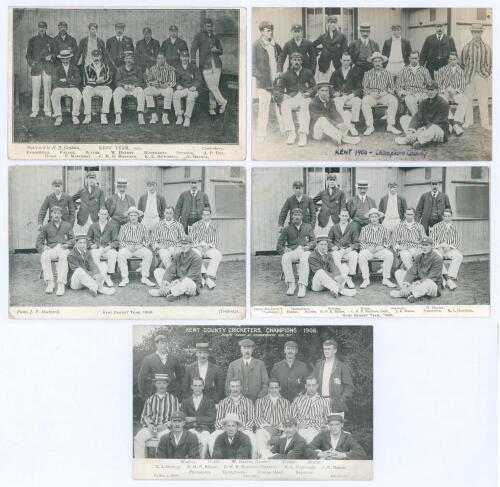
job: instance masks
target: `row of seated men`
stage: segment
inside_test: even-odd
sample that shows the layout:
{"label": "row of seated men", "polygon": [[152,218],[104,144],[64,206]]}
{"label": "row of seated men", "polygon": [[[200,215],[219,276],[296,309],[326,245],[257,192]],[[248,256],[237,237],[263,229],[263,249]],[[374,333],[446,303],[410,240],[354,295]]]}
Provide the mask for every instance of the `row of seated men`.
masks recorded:
{"label": "row of seated men", "polygon": [[219,459],[240,458],[285,458],[366,459],[366,453],[352,435],[342,429],[347,405],[355,389],[349,367],[337,358],[337,341],[327,339],[323,344],[323,359],[318,361],[311,372],[309,366],[297,359],[298,345],[293,340],[284,343],[284,359],[274,364],[269,377],[264,361],[253,357],[255,343],[249,338],[239,341],[241,357],[229,364],[225,379],[217,364],[209,360],[209,343],[196,343],[196,361],[181,368],[178,358],[168,352],[167,337],[161,334],[155,337],[156,351],[144,358],[138,377],[139,392],[144,400],[140,429],[134,437],[134,458],[145,458],[150,439],[158,439],[157,458],[215,458]]}
{"label": "row of seated men", "polygon": [[[295,144],[297,133],[292,112],[298,109],[298,145],[305,146],[309,135],[316,140],[329,137],[335,144],[357,144],[361,111],[365,122],[364,136],[369,136],[375,131],[373,110],[378,106],[386,107],[387,131],[400,136],[395,139],[396,144],[412,145],[416,148],[432,143],[446,142],[449,133],[459,135],[473,123],[472,103],[474,96],[478,97],[482,126],[489,129],[488,95],[491,72],[491,49],[481,40],[482,26],[474,23],[471,29],[472,41],[463,48],[460,60],[452,37],[444,35],[442,23],[436,23],[436,33],[426,39],[421,51],[412,49],[409,41],[401,38],[401,26],[392,25],[392,37],[386,41],[382,52],[370,36],[371,28],[369,24],[360,24],[360,37],[348,47],[345,35],[338,30],[336,17],[328,17],[328,32],[313,42],[303,39],[302,25],[292,25],[293,38],[282,48],[273,40],[274,26],[266,20],[260,24],[261,38],[254,46],[254,61],[253,70],[257,83],[259,102],[257,134],[261,140],[266,137],[271,96],[280,107],[277,113],[281,131],[287,134],[286,144]],[[318,66],[323,78],[333,64],[334,71],[329,80],[315,81],[317,49],[318,45],[322,46]],[[289,69],[283,73],[283,64],[288,57]],[[401,130],[396,127],[398,113],[403,115],[398,119]],[[450,108],[450,104],[457,105],[454,113]]]}
{"label": "row of seated men", "polygon": [[[192,189],[181,194],[175,208],[166,204],[165,199],[156,192],[156,182],[148,181],[148,192],[141,197],[139,204],[145,211],[138,209],[133,198],[126,193],[127,181],[121,177],[117,182],[117,192],[100,207],[104,198],[102,189],[89,185],[72,197],[62,191],[62,180],[54,180],[53,185],[55,191],[44,200],[39,216],[40,229],[35,248],[40,252],[43,277],[46,283],[46,294],[54,293],[55,286],[52,262],[56,261],[57,277],[57,296],[63,296],[67,284],[72,290],[87,289],[95,296],[99,293],[111,295],[115,293],[113,278],[117,263],[121,277],[118,287],[126,287],[129,283],[129,259],[140,259],[141,282],[149,287],[159,286],[148,291],[152,297],[165,297],[169,301],[175,301],[180,295],[196,296],[204,285],[211,289],[216,287],[217,272],[222,259],[217,228],[211,219],[211,211],[206,194],[197,189],[197,181],[192,182]],[[81,201],[78,213],[78,224],[74,226],[73,198]],[[156,284],[149,279],[152,268]],[[46,211],[50,220],[43,226]],[[87,180],[95,180],[95,174],[91,174]],[[79,229],[75,237],[73,226]]]}
{"label": "row of seated men", "polygon": [[[336,175],[331,173],[327,178],[328,188],[313,198],[303,194],[303,185],[301,181],[294,182],[295,194],[285,201],[279,220],[280,230],[277,247],[287,288],[286,295],[295,295],[296,285],[293,264],[298,263],[298,298],[305,297],[307,287],[314,292],[329,290],[334,297],[341,295],[352,296],[356,294],[354,279],[359,265],[362,279],[360,288],[365,290],[370,284],[370,260],[381,261],[382,284],[390,288],[398,287],[391,280],[392,270],[400,290],[391,292],[391,296],[407,298],[412,303],[424,296],[433,297],[439,296],[442,288],[456,289],[458,274],[463,258],[460,248],[460,238],[457,227],[452,220],[453,213],[447,195],[439,192],[437,181],[431,181],[431,190],[420,197],[417,208],[407,207],[406,200],[397,193],[397,183],[389,182],[389,193],[381,199],[379,208],[367,193],[369,185],[365,180],[357,182],[358,194],[347,201],[343,192],[336,185]],[[321,208],[318,215],[319,228],[315,229],[317,205],[321,201]],[[283,226],[289,212],[290,224]]]}
{"label": "row of seated men", "polygon": [[[220,57],[223,52],[220,40],[214,33],[212,19],[206,19],[203,30],[195,36],[190,53],[185,41],[178,37],[178,28],[174,24],[169,28],[170,36],[161,45],[153,38],[150,27],[143,28],[144,38],[138,42],[134,53],[134,44],[132,39],[124,35],[125,23],[115,24],[116,35],[108,39],[106,43],[97,37],[97,24],[89,23],[89,36],[82,39],[78,46],[76,40],[67,33],[67,22],[59,22],[59,34],[53,38],[46,34],[47,26],[45,21],[38,22],[38,34],[29,40],[26,58],[31,69],[32,91],[32,118],[37,117],[40,109],[39,100],[42,83],[44,92],[44,111],[46,116],[54,116],[56,127],[62,124],[61,98],[66,96],[72,98],[72,123],[79,125],[80,106],[83,98],[84,110],[84,125],[92,122],[92,97],[102,97],[101,124],[107,124],[111,101],[114,105],[115,125],[121,124],[123,98],[129,96],[137,99],[138,124],[144,124],[145,105],[150,114],[149,123],[158,123],[160,114],[163,125],[169,124],[169,115],[173,105],[177,125],[189,126],[195,103],[202,85],[202,76],[209,93],[209,113],[214,116],[218,107],[221,114],[226,110],[227,101],[220,92],[219,87],[222,65]],[[155,99],[158,95],[163,97],[163,107],[157,107]],[[181,102],[186,99],[186,106],[184,111]],[[199,52],[199,68],[195,62]]]}

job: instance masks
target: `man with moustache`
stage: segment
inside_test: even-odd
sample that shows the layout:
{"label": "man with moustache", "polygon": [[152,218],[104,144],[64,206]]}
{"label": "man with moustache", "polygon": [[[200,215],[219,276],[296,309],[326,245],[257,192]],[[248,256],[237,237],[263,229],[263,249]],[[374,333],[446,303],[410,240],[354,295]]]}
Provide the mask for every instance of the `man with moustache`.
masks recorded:
{"label": "man with moustache", "polygon": [[79,207],[76,220],[77,232],[86,233],[92,223],[99,221],[98,213],[105,205],[105,198],[104,191],[98,187],[96,175],[93,171],[86,172],[84,187],[75,193],[72,198],[75,205],[79,202]]}
{"label": "man with moustache", "polygon": [[433,178],[430,182],[430,191],[427,192],[421,195],[417,204],[415,217],[416,221],[422,224],[427,235],[429,235],[430,229],[436,224],[443,220],[444,210],[451,207],[450,201],[448,195],[440,191],[439,190],[439,181]]}
{"label": "man with moustache", "polygon": [[339,221],[339,213],[346,205],[345,193],[337,186],[337,177],[335,173],[328,173],[326,179],[326,189],[320,192],[313,198],[313,202],[317,210],[319,209],[318,222],[322,234],[327,235],[331,227]]}
{"label": "man with moustache", "polygon": [[347,201],[346,205],[351,221],[356,227],[358,234],[360,233],[362,228],[369,223],[369,220],[367,214],[370,208],[377,207],[374,199],[367,195],[369,184],[367,181],[360,181],[356,182],[357,194]]}
{"label": "man with moustache", "polygon": [[432,79],[435,79],[435,72],[447,64],[450,52],[456,52],[456,50],[454,38],[443,33],[443,21],[435,21],[435,34],[428,36],[425,40],[420,53],[420,64],[428,69]]}
{"label": "man with moustache", "polygon": [[56,52],[58,53],[63,50],[69,50],[75,55],[70,62],[75,65],[79,56],[78,51],[78,46],[77,42],[75,38],[68,34],[68,25],[66,21],[62,21],[58,23],[58,33],[53,39],[53,44]]}
{"label": "man with moustache", "polygon": [[144,27],[142,31],[143,35],[143,39],[139,40],[136,45],[135,52],[136,58],[136,62],[139,68],[144,72],[157,62],[157,55],[160,51],[160,45],[158,40],[152,38],[152,29],[149,27]]}
{"label": "man with moustache", "polygon": [[110,216],[117,224],[119,228],[123,225],[128,222],[127,210],[131,207],[135,207],[135,199],[127,193],[128,181],[126,178],[117,178],[115,185],[116,187],[116,192],[106,201],[105,205],[108,210]]}
{"label": "man with moustache", "polygon": [[133,40],[129,37],[124,35],[125,25],[122,21],[115,24],[115,35],[106,41],[106,50],[109,56],[111,64],[111,68],[116,72],[121,67],[125,65],[125,54],[130,51],[133,55],[134,49]]}
{"label": "man with moustache", "polygon": [[204,207],[205,208],[211,208],[207,194],[199,189],[199,180],[191,177],[190,184],[190,189],[181,193],[175,206],[174,219],[183,225],[185,233],[187,234],[190,227],[197,221],[201,220]]}
{"label": "man with moustache", "polygon": [[372,65],[370,58],[374,53],[379,53],[380,51],[378,43],[370,38],[371,30],[371,26],[368,22],[359,23],[359,38],[355,40],[350,44],[348,49],[352,59],[354,66],[358,68],[361,74],[363,74],[371,69]]}
{"label": "man with moustache", "polygon": [[169,37],[163,41],[161,48],[161,52],[163,52],[165,56],[166,63],[171,66],[176,67],[180,63],[181,55],[181,51],[188,51],[188,46],[185,40],[184,40],[178,36],[178,27],[175,25],[171,25],[169,28]]}

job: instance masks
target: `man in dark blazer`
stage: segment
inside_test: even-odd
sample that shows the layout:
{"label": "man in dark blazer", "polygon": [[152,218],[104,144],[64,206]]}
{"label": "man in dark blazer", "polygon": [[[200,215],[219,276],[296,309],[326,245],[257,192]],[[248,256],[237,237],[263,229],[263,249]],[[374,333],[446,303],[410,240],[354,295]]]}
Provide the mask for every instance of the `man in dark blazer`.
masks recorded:
{"label": "man in dark blazer", "polygon": [[339,222],[339,216],[340,210],[346,206],[346,200],[344,192],[337,187],[337,177],[335,173],[328,173],[326,181],[326,189],[318,193],[313,199],[316,209],[319,209],[318,220],[319,227],[325,229],[325,233],[328,233],[330,227]]}
{"label": "man in dark blazer", "polygon": [[152,37],[152,31],[150,27],[143,27],[143,38],[137,42],[135,50],[135,61],[138,67],[144,72],[156,63],[156,57],[160,49],[160,42]]}
{"label": "man in dark blazer", "polygon": [[316,222],[316,208],[312,199],[308,195],[304,195],[303,182],[298,180],[292,184],[294,195],[287,198],[279,214],[278,223],[279,231],[281,232],[288,217],[290,223],[292,211],[296,208],[300,208],[303,213],[303,222],[310,224],[314,229]]}
{"label": "man in dark blazer", "polygon": [[186,418],[184,412],[178,411],[172,414],[170,419],[171,423],[171,428],[170,432],[160,438],[157,450],[156,458],[175,459],[196,459],[200,458],[198,439],[193,433],[184,429],[185,422]]}
{"label": "man in dark blazer", "polygon": [[174,210],[174,219],[180,222],[184,227],[185,233],[188,234],[188,228],[201,219],[204,207],[211,208],[207,194],[199,190],[199,181],[193,178],[190,183],[191,189],[182,193],[179,197]]}
{"label": "man in dark blazer", "polygon": [[114,72],[116,72],[118,68],[124,65],[125,52],[134,52],[134,45],[133,40],[129,37],[124,35],[125,24],[121,22],[115,23],[115,36],[107,39],[106,44],[106,49],[111,63],[111,67]]}
{"label": "man in dark blazer", "polygon": [[[68,34],[68,25],[66,21],[62,21],[58,23],[58,33],[53,39],[53,43],[55,52],[58,53],[63,50],[69,50],[75,55],[70,62],[75,65],[78,57],[78,46],[77,42],[75,38]],[[56,60],[56,64],[60,64],[60,60]]]}
{"label": "man in dark blazer", "polygon": [[48,217],[48,221],[52,221],[52,208],[56,206],[62,210],[62,221],[68,222],[73,227],[75,220],[75,210],[72,198],[68,193],[63,192],[63,180],[58,178],[52,181],[52,186],[53,192],[47,196],[42,203],[38,215],[38,230],[40,231],[43,225],[47,212],[49,213]]}
{"label": "man in dark blazer", "polygon": [[224,397],[224,378],[220,369],[214,362],[209,361],[209,347],[208,343],[196,343],[196,353],[197,361],[186,365],[184,373],[183,384],[183,390],[185,397],[189,397],[191,393],[193,379],[198,378],[202,378],[204,382],[203,395],[210,399],[216,404]]}
{"label": "man in dark blazer", "polygon": [[[405,65],[409,65],[409,59],[411,51],[411,42],[401,37],[401,25],[395,24],[391,26],[392,33],[392,37],[384,41],[382,52],[382,54],[388,58],[388,63],[386,67],[392,75],[395,82]],[[397,51],[392,49],[393,43],[398,49]]]}
{"label": "man in dark blazer", "polygon": [[[111,67],[109,56],[106,50],[106,45],[104,41],[97,36],[98,27],[98,23],[90,22],[88,26],[89,35],[80,40],[78,47],[77,56],[74,60],[75,64],[81,65],[84,67],[92,63],[92,52],[95,48],[100,51],[103,59],[106,64]],[[91,47],[89,49],[89,43]]]}
{"label": "man in dark blazer", "polygon": [[372,54],[380,51],[378,43],[370,38],[371,26],[369,23],[361,23],[359,26],[359,31],[360,37],[352,42],[349,46],[349,52],[351,56],[353,64],[363,73],[373,68],[372,64],[369,60]]}
{"label": "man in dark blazer", "polygon": [[323,344],[324,359],[318,361],[314,367],[312,375],[316,377],[319,385],[319,392],[322,397],[329,398],[332,412],[344,412],[348,410],[347,403],[353,395],[354,390],[354,386],[351,373],[349,367],[339,360],[336,356],[338,346],[336,341],[332,339],[328,339]]}
{"label": "man in dark blazer", "polygon": [[304,38],[303,29],[302,25],[298,24],[293,24],[291,28],[292,38],[284,44],[283,48],[278,58],[278,62],[277,69],[279,73],[283,72],[284,65],[288,57],[295,52],[301,52],[303,61],[302,66],[307,69],[311,70],[314,75],[316,68],[316,52],[312,42]]}
{"label": "man in dark blazer", "polygon": [[72,198],[75,205],[79,202],[79,208],[77,214],[76,223],[81,227],[89,226],[98,221],[98,213],[101,208],[105,207],[105,198],[104,191],[97,186],[96,173],[91,171],[86,174],[84,187],[75,193]]}
{"label": "man in dark blazer", "polygon": [[229,384],[231,379],[237,379],[241,381],[242,389],[242,394],[254,402],[257,398],[264,397],[268,391],[268,376],[265,364],[262,360],[254,358],[252,355],[255,348],[255,343],[250,339],[244,339],[239,341],[239,345],[242,357],[230,363],[228,369],[226,377],[225,386],[226,393],[229,394]]}
{"label": "man in dark blazer", "polygon": [[[153,230],[156,225],[164,216],[166,205],[166,201],[164,197],[157,192],[157,183],[153,179],[146,182],[147,192],[140,196],[138,204],[138,209],[142,211],[144,215],[140,220],[149,230]],[[148,199],[153,199],[154,203],[153,208],[148,207]],[[148,208],[148,212],[145,211]]]}
{"label": "man in dark blazer", "polygon": [[327,416],[328,424],[328,429],[319,433],[308,446],[309,449],[313,455],[313,458],[335,460],[340,460],[344,459],[353,460],[366,460],[367,456],[361,445],[353,438],[351,434],[343,430],[344,419],[342,415],[336,414],[331,414]]}
{"label": "man in dark blazer", "polygon": [[185,414],[186,425],[184,427],[197,436],[200,447],[200,458],[207,458],[208,452],[208,443],[210,434],[213,430],[216,417],[216,407],[214,401],[204,393],[204,380],[200,377],[195,377],[190,381],[192,394],[183,400],[180,409]]}
{"label": "man in dark blazer", "polygon": [[127,212],[129,208],[135,206],[135,201],[133,197],[126,193],[128,185],[128,180],[125,178],[118,178],[116,182],[116,192],[111,197],[107,199],[105,205],[108,210],[109,215],[118,225],[120,227],[128,222]]}
{"label": "man in dark blazer", "polygon": [[367,181],[363,181],[359,180],[356,184],[358,194],[349,199],[346,204],[351,220],[357,227],[359,233],[362,227],[368,224],[369,220],[367,216],[368,210],[377,206],[374,199],[367,195],[369,184]]}
{"label": "man in dark blazer", "polygon": [[[406,199],[398,194],[398,186],[396,182],[392,181],[388,183],[389,193],[383,196],[380,201],[378,208],[384,215],[382,222],[391,233],[393,232],[398,224],[405,219],[405,215],[407,207]],[[391,208],[388,209],[388,203],[390,203]],[[392,207],[393,203],[395,207]],[[389,215],[387,213],[389,209]]]}
{"label": "man in dark blazer", "polygon": [[280,438],[279,443],[273,447],[274,455],[270,456],[269,459],[305,459],[310,458],[310,451],[305,440],[297,433],[297,420],[294,418],[288,418],[283,421],[284,431],[284,436]]}
{"label": "man in dark blazer", "polygon": [[434,79],[434,73],[442,67],[448,64],[449,53],[458,51],[456,50],[454,38],[443,33],[443,22],[438,20],[435,24],[436,33],[428,36],[425,40],[420,53],[420,64],[428,69],[432,79]]}
{"label": "man in dark blazer", "polygon": [[155,338],[156,351],[148,355],[143,359],[138,376],[138,387],[141,398],[144,402],[154,391],[153,383],[152,381],[156,374],[167,374],[170,380],[168,388],[168,392],[179,398],[182,397],[181,389],[182,371],[180,363],[177,357],[167,351],[168,345],[166,335],[159,334]]}
{"label": "man in dark blazer", "polygon": [[336,72],[341,67],[341,57],[348,48],[347,37],[338,28],[338,20],[336,16],[330,15],[327,20],[327,32],[322,34],[312,43],[315,48],[321,46],[320,56],[318,62],[318,68],[321,73],[327,73],[332,63]]}
{"label": "man in dark blazer", "polygon": [[242,424],[237,414],[230,413],[222,420],[224,432],[217,437],[214,443],[212,458],[215,459],[251,459],[251,446],[250,441],[247,435],[238,429],[242,426]]}
{"label": "man in dark blazer", "polygon": [[438,181],[434,179],[430,183],[431,187],[431,191],[422,194],[417,205],[415,217],[416,221],[422,224],[428,236],[430,233],[430,228],[436,224],[443,220],[443,215],[445,208],[452,208],[448,196],[438,190]]}
{"label": "man in dark blazer", "polygon": [[163,41],[161,46],[161,50],[165,55],[165,59],[167,64],[171,66],[176,67],[180,64],[180,55],[182,51],[188,51],[188,46],[185,40],[184,40],[178,36],[178,27],[175,25],[171,25],[169,28],[169,37]]}

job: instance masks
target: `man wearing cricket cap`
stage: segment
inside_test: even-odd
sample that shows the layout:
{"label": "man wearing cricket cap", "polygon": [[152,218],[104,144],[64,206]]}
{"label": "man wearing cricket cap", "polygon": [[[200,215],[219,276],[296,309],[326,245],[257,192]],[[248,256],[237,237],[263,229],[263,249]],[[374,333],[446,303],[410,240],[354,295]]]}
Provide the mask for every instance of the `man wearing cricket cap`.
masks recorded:
{"label": "man wearing cricket cap", "polygon": [[156,458],[175,459],[196,459],[200,458],[198,439],[193,433],[185,429],[186,417],[182,411],[175,411],[170,418],[171,427],[169,432],[161,437],[158,445]]}
{"label": "man wearing cricket cap", "polygon": [[335,224],[339,222],[339,216],[340,212],[346,205],[345,193],[340,189],[336,173],[328,173],[326,177],[326,185],[325,189],[319,192],[313,199],[315,205],[317,210],[319,209],[318,220],[319,228],[317,232],[327,236],[331,227]]}
{"label": "man wearing cricket cap", "polygon": [[316,48],[321,45],[321,51],[318,63],[319,71],[324,74],[327,74],[332,64],[336,72],[341,66],[341,58],[348,48],[347,38],[339,29],[337,16],[331,15],[327,17],[326,33],[321,34],[312,44]]}
{"label": "man wearing cricket cap", "polygon": [[165,55],[166,63],[171,66],[176,67],[180,62],[180,55],[182,51],[188,51],[188,46],[185,40],[179,37],[178,33],[179,29],[176,25],[171,25],[169,28],[169,37],[162,43],[161,50]]}
{"label": "man wearing cricket cap", "polygon": [[278,58],[278,63],[277,67],[278,73],[283,72],[284,65],[288,57],[292,55],[293,53],[298,52],[302,54],[303,63],[303,67],[309,69],[314,74],[316,70],[316,52],[312,42],[304,38],[303,27],[299,24],[293,24],[291,27],[292,38],[284,44],[283,48]]}
{"label": "man wearing cricket cap", "polygon": [[273,455],[268,458],[271,459],[305,459],[309,458],[309,453],[306,441],[298,433],[298,426],[296,418],[289,417],[283,421],[283,434],[277,444],[273,445]]}
{"label": "man wearing cricket cap", "polygon": [[312,198],[304,194],[304,184],[300,179],[293,182],[292,186],[294,194],[288,198],[286,200],[279,214],[278,223],[279,233],[283,230],[285,222],[288,220],[290,223],[292,213],[295,208],[300,208],[303,213],[303,222],[311,224],[314,229],[316,221],[316,209]]}

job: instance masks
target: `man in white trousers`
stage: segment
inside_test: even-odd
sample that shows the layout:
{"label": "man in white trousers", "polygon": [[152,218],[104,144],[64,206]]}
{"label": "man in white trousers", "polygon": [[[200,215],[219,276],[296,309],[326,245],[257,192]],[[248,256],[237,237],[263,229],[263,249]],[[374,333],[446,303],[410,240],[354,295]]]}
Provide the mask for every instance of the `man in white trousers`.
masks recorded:
{"label": "man in white trousers", "polygon": [[424,227],[419,223],[415,221],[415,209],[411,207],[406,209],[405,216],[405,220],[397,225],[392,237],[393,241],[393,248],[395,252],[399,253],[399,256],[406,270],[409,270],[413,264],[413,259],[421,253],[421,240],[426,236]]}
{"label": "man in white trousers", "polygon": [[154,251],[157,252],[160,259],[165,269],[166,269],[170,266],[175,255],[181,252],[181,242],[185,235],[183,225],[179,222],[174,220],[174,208],[171,206],[166,206],[164,213],[164,218],[160,220],[153,230],[151,236],[151,245]]}

